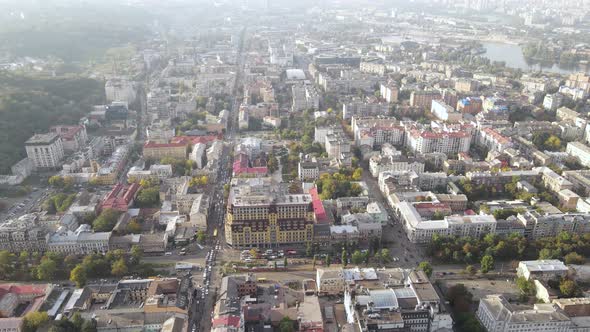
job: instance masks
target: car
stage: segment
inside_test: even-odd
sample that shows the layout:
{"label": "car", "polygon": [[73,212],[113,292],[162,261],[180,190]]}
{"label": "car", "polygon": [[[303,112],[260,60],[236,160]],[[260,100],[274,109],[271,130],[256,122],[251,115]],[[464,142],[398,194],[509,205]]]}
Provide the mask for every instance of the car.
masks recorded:
{"label": "car", "polygon": [[172,254],[172,252],[167,252],[166,251],[165,256],[171,256]]}

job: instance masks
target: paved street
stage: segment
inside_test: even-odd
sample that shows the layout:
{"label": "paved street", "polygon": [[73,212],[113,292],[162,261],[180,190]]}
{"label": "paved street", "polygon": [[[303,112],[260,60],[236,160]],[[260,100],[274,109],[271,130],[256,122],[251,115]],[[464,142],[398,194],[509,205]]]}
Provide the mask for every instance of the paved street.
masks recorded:
{"label": "paved street", "polygon": [[193,277],[193,281],[201,279],[204,295],[199,297],[199,303],[195,300],[190,322],[191,331],[209,331],[211,326],[211,314],[219,298],[217,291],[221,281],[219,264],[217,262],[225,249],[224,222],[226,208],[224,196],[224,185],[231,181],[231,166],[233,162],[233,142],[237,134],[239,104],[242,98],[239,94],[238,89],[241,85],[244,62],[242,52],[246,30],[244,29],[241,34],[238,49],[238,68],[233,93],[233,102],[230,110],[230,119],[225,137],[226,145],[219,164],[218,176],[210,192],[213,204],[208,217],[207,244],[209,249],[203,262],[204,272],[201,276]]}

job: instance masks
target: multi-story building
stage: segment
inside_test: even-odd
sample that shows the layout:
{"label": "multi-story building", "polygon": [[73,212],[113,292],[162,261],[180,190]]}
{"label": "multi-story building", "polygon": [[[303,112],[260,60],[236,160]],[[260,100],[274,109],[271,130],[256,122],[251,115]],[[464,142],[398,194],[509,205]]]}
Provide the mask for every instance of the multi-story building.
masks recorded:
{"label": "multi-story building", "polygon": [[183,160],[187,158],[187,144],[183,142],[175,143],[157,143],[149,141],[144,144],[143,149],[143,155],[146,160],[159,160],[166,157],[169,157]]}
{"label": "multi-story building", "polygon": [[200,230],[207,230],[207,219],[209,211],[208,207],[210,203],[208,198],[201,194],[197,194],[192,204],[189,215],[190,224]]}
{"label": "multi-story building", "polygon": [[127,162],[127,158],[129,154],[129,146],[123,145],[118,147],[112,154],[103,164],[99,166],[95,161],[91,162],[92,168],[96,170],[95,176],[92,180],[96,181],[97,184],[106,185],[111,185],[115,184],[120,173],[124,168]]}
{"label": "multi-story building", "polygon": [[413,91],[410,96],[410,106],[428,109],[431,107],[433,100],[441,99],[440,93],[436,91]]}
{"label": "multi-story building", "polygon": [[586,196],[590,196],[590,171],[586,170],[580,170],[576,171],[567,171],[563,172],[563,176],[569,181],[573,184],[572,190],[582,193]]}
{"label": "multi-story building", "polygon": [[387,156],[377,155],[379,156],[374,156],[369,159],[369,168],[371,173],[373,177],[378,177],[380,173],[387,171],[413,171],[419,174],[423,173],[425,164],[419,160],[413,160],[403,159],[397,158],[393,156]]}
{"label": "multi-story building", "polygon": [[376,282],[364,285],[362,280],[358,283],[365,287],[360,287],[354,291],[346,291],[343,300],[348,324],[355,324],[359,331],[435,331],[452,329],[453,321],[449,313],[445,311],[445,307],[427,276],[421,271],[413,271],[409,272],[403,271],[383,271],[396,278],[402,278],[403,285],[397,284],[397,280],[392,284],[389,280],[384,283],[380,277]]}
{"label": "multi-story building", "polygon": [[310,159],[311,160],[303,160],[299,162],[298,167],[298,178],[303,181],[308,180],[317,180],[320,174],[319,167],[319,163],[315,161]]}
{"label": "multi-story building", "polygon": [[346,282],[344,278],[344,274],[341,268],[316,268],[316,279],[317,291],[319,294],[334,295],[338,295],[343,294],[346,287]]}
{"label": "multi-story building", "polygon": [[454,215],[445,217],[441,220],[424,220],[412,203],[405,202],[395,203],[395,214],[402,224],[405,230],[409,240],[413,243],[429,243],[434,234],[446,236],[464,236],[479,237],[489,233],[495,233],[496,221],[494,217],[490,215],[468,215],[462,216]]}
{"label": "multi-story building", "polygon": [[305,95],[307,108],[316,110],[319,109],[320,98],[320,94],[316,87],[313,85],[306,85],[305,88]]}
{"label": "multi-story building", "polygon": [[368,98],[364,101],[358,100],[354,100],[343,104],[343,113],[342,115],[344,119],[349,119],[355,116],[372,116],[387,115],[389,111],[389,105],[386,103],[380,102],[374,97],[372,98]]}
{"label": "multi-story building", "polygon": [[33,252],[43,252],[47,249],[46,240],[47,230],[40,225],[36,214],[28,214],[15,219],[8,220],[1,224],[0,225],[0,250],[6,250],[14,253],[18,253],[22,251]]}
{"label": "multi-story building", "polygon": [[570,318],[565,315],[562,311],[551,304],[536,304],[531,308],[525,308],[511,303],[501,295],[488,295],[480,300],[478,309],[476,315],[480,322],[487,331],[502,332],[523,332],[527,331],[550,332],[561,332],[572,331],[572,326]]}
{"label": "multi-story building", "polygon": [[111,235],[111,232],[93,232],[90,225],[86,224],[82,224],[74,231],[70,231],[66,229],[62,228],[47,237],[47,250],[53,252],[61,253],[65,255],[86,255],[94,253],[106,253],[109,249],[109,243]]}
{"label": "multi-story building", "polygon": [[355,226],[358,230],[360,242],[368,243],[375,239],[381,240],[382,236],[382,224],[379,222],[374,220],[370,214],[366,213],[356,213],[342,216],[342,224]]}
{"label": "multi-story building", "polygon": [[558,92],[563,95],[566,96],[570,97],[571,99],[575,101],[582,100],[587,97],[588,93],[583,89],[579,88],[574,88],[566,86],[560,86]]}
{"label": "multi-story building", "polygon": [[136,92],[133,83],[125,79],[118,78],[114,78],[107,81],[105,85],[105,91],[106,97],[108,102],[118,101],[122,101],[130,104],[134,102],[136,98]]}
{"label": "multi-story building", "polygon": [[140,188],[139,184],[133,183],[129,185],[124,185],[118,182],[114,187],[105,197],[103,201],[100,206],[100,210],[109,209],[113,209],[119,211],[127,211],[129,207],[133,204],[135,198]]}
{"label": "multi-story building", "polygon": [[500,152],[502,152],[507,149],[513,146],[511,139],[499,133],[497,130],[490,127],[484,127],[479,131],[479,135],[477,137],[477,141],[478,145],[483,146],[490,150],[494,150]]}
{"label": "multi-story building", "polygon": [[202,143],[196,143],[198,144],[194,145],[189,156],[190,160],[191,160],[196,162],[196,166],[200,169],[204,167],[205,166],[206,158],[206,144]]}
{"label": "multi-story building", "polygon": [[555,86],[554,82],[550,78],[546,77],[528,77],[523,75],[521,79],[521,83],[523,86],[523,91],[526,92],[533,93],[537,92],[544,93],[548,91],[551,88]]}
{"label": "multi-story building", "polygon": [[147,139],[156,143],[168,143],[175,135],[175,130],[171,124],[169,119],[166,121],[162,120],[156,121],[146,128]]}
{"label": "multi-story building", "polygon": [[561,232],[567,232],[581,234],[590,232],[590,215],[581,213],[570,213],[566,214],[560,213],[543,215],[536,211],[527,211],[519,214],[518,213],[517,220],[525,226],[525,237],[532,239],[557,236]]}
{"label": "multi-story building", "polygon": [[527,280],[531,280],[535,279],[543,281],[547,281],[553,279],[560,279],[565,276],[566,276],[569,270],[567,266],[561,261],[556,259],[550,260],[544,260],[524,261],[520,261],[517,270],[517,274],[519,277],[523,277]]}
{"label": "multi-story building", "polygon": [[303,84],[295,84],[291,87],[292,97],[292,104],[291,109],[293,112],[302,111],[307,109],[307,103],[305,91],[305,88]]}
{"label": "multi-story building", "polygon": [[64,156],[64,149],[61,137],[55,133],[49,133],[45,134],[37,134],[28,139],[25,143],[25,146],[28,157],[32,162],[36,169],[57,169],[61,167],[61,161]]}
{"label": "multi-story building", "polygon": [[521,171],[509,171],[493,173],[488,171],[486,172],[467,172],[465,176],[474,185],[479,186],[483,186],[490,189],[493,187],[499,192],[504,192],[506,184],[511,182],[515,178],[532,183],[540,179],[541,175],[538,170],[523,170]]}
{"label": "multi-story building", "polygon": [[468,97],[463,99],[462,99],[457,102],[457,110],[462,113],[476,114],[482,111],[483,107],[483,104],[481,98],[475,97]]}
{"label": "multi-story building", "polygon": [[292,111],[313,110],[319,110],[320,95],[317,89],[313,85],[309,84],[297,84],[292,86]]}
{"label": "multi-story building", "polygon": [[62,140],[63,150],[72,152],[80,149],[85,146],[88,139],[85,125],[67,126],[62,125],[60,126],[54,126],[50,128],[50,132],[58,134]]}
{"label": "multi-story building", "polygon": [[533,169],[540,172],[542,181],[544,186],[551,191],[557,193],[563,190],[569,189],[569,190],[573,189],[573,183],[572,183],[564,177],[558,174],[554,171],[548,167],[540,167]]}
{"label": "multi-story building", "polygon": [[327,153],[330,158],[341,158],[343,154],[351,154],[351,146],[350,142],[348,138],[345,134],[341,133],[336,134],[330,134],[326,135],[325,142],[325,148]]}
{"label": "multi-story building", "polygon": [[438,132],[414,129],[407,132],[407,136],[406,144],[413,152],[424,153],[438,152],[448,154],[456,154],[462,152],[468,152],[470,147],[472,137],[467,131],[458,131],[450,132],[442,131]]}
{"label": "multi-story building", "polygon": [[557,110],[563,103],[563,95],[559,93],[554,93],[556,94],[547,94],[544,99],[543,102],[543,106],[546,110],[553,111]]}
{"label": "multi-story building", "polygon": [[463,194],[456,195],[448,194],[436,194],[436,198],[443,204],[447,205],[451,208],[452,212],[462,212],[467,209],[468,197]]}
{"label": "multi-story building", "polygon": [[310,243],[313,239],[314,213],[311,196],[307,194],[288,194],[283,192],[275,185],[271,183],[271,178],[237,179],[232,180],[229,193],[225,232],[227,243],[235,248],[252,247],[275,247],[283,245],[302,244]]}
{"label": "multi-story building", "polygon": [[462,118],[462,113],[456,112],[454,108],[441,100],[433,100],[431,107],[431,113],[439,119],[443,121],[452,122],[459,122]]}
{"label": "multi-story building", "polygon": [[385,117],[358,117],[354,116],[352,120],[352,128],[355,140],[355,146],[361,146],[366,145],[371,147],[380,146],[386,143],[398,146],[403,145],[405,137],[405,130],[395,118]]}
{"label": "multi-story building", "polygon": [[476,91],[479,85],[477,81],[468,79],[460,79],[455,82],[455,90],[459,92],[467,92],[465,93]]}
{"label": "multi-story building", "polygon": [[399,89],[396,84],[390,82],[386,84],[381,83],[380,88],[380,92],[381,98],[385,99],[388,103],[394,103],[398,102]]}
{"label": "multi-story building", "polygon": [[359,66],[359,70],[364,73],[375,74],[375,75],[384,76],[386,72],[386,65],[384,64],[382,59],[378,58],[374,58],[370,59],[363,59],[360,64]]}
{"label": "multi-story building", "polygon": [[341,126],[342,125],[337,124],[337,125],[322,126],[320,127],[316,126],[315,128],[314,135],[314,142],[320,143],[320,144],[324,145],[326,140],[326,136],[331,134],[340,133],[344,134],[344,132]]}
{"label": "multi-story building", "polygon": [[579,142],[569,142],[566,147],[566,151],[569,155],[573,157],[577,157],[580,162],[583,166],[590,167],[590,147],[589,147],[583,143]]}

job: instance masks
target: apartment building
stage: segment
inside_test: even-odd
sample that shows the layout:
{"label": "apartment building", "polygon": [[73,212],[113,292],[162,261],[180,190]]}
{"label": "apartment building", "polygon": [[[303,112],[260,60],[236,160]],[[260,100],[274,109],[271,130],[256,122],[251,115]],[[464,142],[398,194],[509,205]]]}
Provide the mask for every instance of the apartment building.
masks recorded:
{"label": "apartment building", "polygon": [[187,158],[187,145],[185,142],[173,143],[157,143],[149,141],[144,144],[143,149],[143,155],[145,159],[150,160],[159,160],[166,157],[169,157],[183,160]]}
{"label": "apartment building", "polygon": [[423,173],[425,165],[423,161],[417,160],[411,160],[400,158],[393,156],[386,156],[379,155],[369,158],[369,167],[372,177],[378,177],[380,173],[387,171],[413,171],[419,174]]}
{"label": "apartment building", "polygon": [[308,160],[303,160],[299,162],[298,167],[298,178],[303,181],[308,180],[318,180],[320,173],[319,167],[319,163],[311,159]]}
{"label": "apartment building", "polygon": [[395,118],[385,117],[358,117],[356,116],[352,118],[352,128],[356,147],[366,145],[371,147],[380,146],[386,143],[398,146],[403,145],[405,138],[405,130]]}
{"label": "apartment building", "polygon": [[436,91],[413,91],[410,96],[410,106],[428,109],[431,107],[433,100],[441,99],[440,93]]}
{"label": "apartment building", "polygon": [[252,247],[275,247],[283,245],[310,243],[313,239],[314,212],[311,195],[307,194],[289,194],[281,191],[275,184],[271,184],[271,178],[255,178],[251,179],[232,179],[229,195],[225,230],[227,243],[235,248]]}
{"label": "apartment building", "polygon": [[397,103],[398,101],[399,89],[397,85],[391,82],[386,83],[388,84],[380,84],[380,92],[381,98],[385,99],[388,103]]}
{"label": "apartment building", "polygon": [[577,157],[579,161],[583,166],[590,167],[590,147],[589,147],[583,143],[579,142],[569,142],[566,147],[566,151],[569,155],[573,157]]}
{"label": "apartment building", "polygon": [[320,143],[320,144],[324,145],[326,140],[326,136],[330,134],[340,133],[344,134],[344,132],[340,124],[333,124],[335,125],[321,126],[317,126],[315,127],[314,136],[314,142]]}
{"label": "apartment building", "polygon": [[100,205],[100,210],[111,209],[124,212],[132,205],[137,194],[140,188],[140,184],[134,183],[127,185],[117,183],[109,193],[105,197]]}
{"label": "apartment building", "polygon": [[71,231],[61,228],[47,238],[47,250],[53,252],[61,253],[65,255],[85,255],[93,253],[106,253],[109,249],[109,243],[111,235],[111,232],[93,232],[90,225],[86,224],[81,224],[75,231]]}
{"label": "apartment building", "polygon": [[467,215],[463,216],[453,215],[444,217],[442,220],[424,220],[412,203],[403,201],[396,204],[394,206],[396,216],[403,226],[409,240],[413,243],[430,243],[434,234],[445,236],[464,236],[479,237],[489,233],[495,233],[496,225],[496,221],[494,217],[490,215]]}
{"label": "apartment building", "polygon": [[467,93],[475,91],[478,89],[479,85],[477,81],[469,79],[460,79],[455,82],[455,87],[454,85],[455,90],[459,92],[463,92]]}
{"label": "apartment building", "polygon": [[513,146],[512,141],[510,138],[500,134],[497,130],[490,127],[485,127],[480,130],[477,137],[477,141],[478,145],[485,147],[489,150],[493,150],[501,152]]}
{"label": "apartment building", "polygon": [[374,97],[363,100],[354,100],[347,102],[343,104],[343,113],[342,115],[344,119],[349,119],[355,116],[359,116],[363,117],[368,116],[372,116],[387,115],[389,111],[389,106],[387,103],[381,102]]}
{"label": "apartment building", "polygon": [[85,146],[88,139],[86,128],[84,125],[80,125],[70,126],[61,125],[59,126],[54,126],[50,128],[50,132],[58,134],[61,138],[64,151],[74,152],[80,149]]}
{"label": "apartment building", "polygon": [[431,107],[431,113],[439,119],[443,121],[450,122],[459,122],[462,118],[462,113],[455,111],[455,109],[441,100],[433,100]]}
{"label": "apartment building", "polygon": [[590,215],[581,213],[570,213],[566,214],[560,213],[543,215],[536,211],[527,211],[517,215],[518,221],[525,226],[525,237],[532,239],[557,236],[561,232],[567,232],[581,234],[590,232]]}
{"label": "apartment building", "polygon": [[483,103],[481,99],[482,98],[474,97],[466,97],[468,98],[460,99],[457,103],[457,111],[462,112],[460,113],[476,114],[482,111],[483,107]]}
{"label": "apartment building", "polygon": [[43,252],[47,250],[46,241],[46,236],[48,233],[46,229],[40,225],[37,215],[33,214],[28,214],[18,218],[8,220],[1,224],[0,225],[0,250],[6,250],[15,253],[20,253],[21,251],[36,252]]}
{"label": "apartment building", "polygon": [[544,99],[543,102],[543,108],[546,110],[553,111],[557,110],[560,106],[562,106],[564,100],[563,95],[559,93],[554,93],[556,94],[547,94]]}
{"label": "apartment building", "polygon": [[296,84],[291,87],[292,95],[292,105],[291,110],[295,112],[297,111],[310,110],[318,110],[320,101],[320,93],[314,85],[310,84]]}
{"label": "apartment building", "polygon": [[359,69],[361,72],[366,73],[373,74],[381,76],[384,76],[386,72],[386,65],[384,64],[382,59],[378,58],[374,58],[370,59],[364,59],[360,62]]}
{"label": "apartment building", "polygon": [[413,129],[406,133],[407,135],[406,145],[414,152],[421,153],[427,153],[436,152],[448,154],[455,154],[463,152],[465,153],[469,151],[472,137],[468,132],[464,131],[444,132],[445,131],[437,132],[425,130]]}
{"label": "apartment building", "polygon": [[501,295],[488,295],[480,300],[478,309],[476,313],[477,318],[487,331],[502,332],[523,332],[527,331],[546,332],[561,332],[572,331],[572,324],[569,317],[563,313],[563,311],[555,307],[551,304],[536,304],[531,307],[525,307],[510,303],[508,300]]}
{"label": "apartment building", "polygon": [[25,148],[29,159],[37,169],[59,169],[61,166],[61,162],[64,157],[64,148],[62,138],[56,133],[49,133],[45,134],[37,134],[28,139],[25,143]]}
{"label": "apartment building", "polygon": [[569,270],[567,266],[561,261],[556,259],[550,260],[544,260],[524,261],[520,261],[517,270],[517,274],[519,277],[523,277],[527,280],[531,280],[535,279],[543,281],[547,281],[553,279],[559,279],[562,277],[566,276]]}
{"label": "apartment building", "polygon": [[345,134],[341,133],[330,134],[326,135],[325,141],[324,145],[327,153],[330,158],[337,158],[337,159],[341,158],[343,154],[351,154],[351,146],[350,142],[348,138]]}
{"label": "apartment building", "polygon": [[583,193],[585,197],[586,196],[590,196],[590,171],[586,170],[579,170],[575,171],[567,171],[563,172],[563,176],[568,180],[573,184],[572,190]]}
{"label": "apartment building", "polygon": [[[359,331],[440,331],[452,329],[453,322],[450,313],[446,312],[445,307],[433,286],[423,271],[386,271],[392,278],[386,281],[378,276],[378,280],[366,284],[361,281],[358,283],[363,286],[353,291],[346,291],[344,295],[344,306],[348,323],[355,325]],[[397,282],[401,279],[401,284]]]}
{"label": "apartment building", "polygon": [[105,84],[105,90],[106,98],[108,102],[118,101],[122,101],[130,104],[134,102],[136,98],[136,93],[135,89],[134,84],[126,79],[120,78],[114,78],[109,80]]}

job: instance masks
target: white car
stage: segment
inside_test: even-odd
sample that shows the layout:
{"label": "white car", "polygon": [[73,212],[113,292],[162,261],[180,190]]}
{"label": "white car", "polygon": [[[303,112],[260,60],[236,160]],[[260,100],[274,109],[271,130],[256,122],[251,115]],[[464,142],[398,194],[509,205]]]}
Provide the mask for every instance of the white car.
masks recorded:
{"label": "white car", "polygon": [[172,254],[172,252],[167,252],[166,251],[165,256],[171,256]]}

